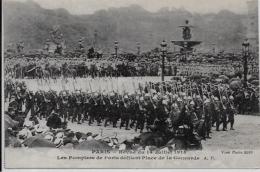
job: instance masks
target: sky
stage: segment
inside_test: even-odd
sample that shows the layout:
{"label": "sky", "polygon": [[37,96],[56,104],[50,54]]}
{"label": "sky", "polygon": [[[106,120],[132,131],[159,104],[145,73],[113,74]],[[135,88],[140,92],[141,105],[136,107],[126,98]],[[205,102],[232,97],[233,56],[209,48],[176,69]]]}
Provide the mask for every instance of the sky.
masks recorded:
{"label": "sky", "polygon": [[[227,9],[233,12],[241,14],[247,13],[247,6],[246,2],[249,0],[32,0],[34,1],[44,8],[50,9],[63,8],[67,9],[70,13],[75,14],[91,14],[98,10],[107,9],[111,7],[123,7],[135,4],[139,5],[145,9],[152,12],[156,12],[158,10],[163,7],[168,7],[171,9],[172,7],[177,8],[185,8],[191,12],[204,13],[209,13],[213,12],[216,13],[222,10]],[[7,1],[28,1],[26,0],[4,0]]]}

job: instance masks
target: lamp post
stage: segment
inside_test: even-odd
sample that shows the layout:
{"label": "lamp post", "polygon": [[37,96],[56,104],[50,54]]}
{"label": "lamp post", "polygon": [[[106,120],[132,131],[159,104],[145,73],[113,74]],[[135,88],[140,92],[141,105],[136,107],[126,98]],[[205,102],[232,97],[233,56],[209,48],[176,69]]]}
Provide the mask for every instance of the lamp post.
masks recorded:
{"label": "lamp post", "polygon": [[216,50],[215,45],[217,45],[213,43],[212,46],[212,53],[215,54]]}
{"label": "lamp post", "polygon": [[184,52],[185,54],[184,59],[186,63],[187,58],[188,44],[185,40],[184,45]]}
{"label": "lamp post", "polygon": [[137,53],[138,57],[140,54],[140,44],[141,43],[137,42]]}
{"label": "lamp post", "polygon": [[98,31],[96,30],[94,30],[94,44],[93,46],[96,50],[97,43]]}
{"label": "lamp post", "polygon": [[117,52],[118,50],[118,41],[115,41],[114,43],[115,53],[116,59],[118,55],[117,53],[119,52]]}
{"label": "lamp post", "polygon": [[243,63],[244,71],[244,87],[247,87],[247,80],[248,66],[248,62],[247,62],[249,54],[249,48],[250,44],[247,38],[242,44],[242,49],[243,59],[244,65]]}
{"label": "lamp post", "polygon": [[161,45],[162,59],[162,64],[161,79],[163,83],[164,80],[165,66],[164,62],[165,64],[165,58],[167,49],[165,48],[167,48],[167,44],[165,40],[163,40],[161,44],[159,45]]}

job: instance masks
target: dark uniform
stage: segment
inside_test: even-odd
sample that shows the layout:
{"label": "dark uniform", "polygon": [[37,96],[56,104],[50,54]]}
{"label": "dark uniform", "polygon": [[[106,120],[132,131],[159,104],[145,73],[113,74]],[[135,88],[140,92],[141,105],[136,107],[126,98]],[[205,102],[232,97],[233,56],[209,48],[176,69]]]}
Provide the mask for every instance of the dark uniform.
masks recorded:
{"label": "dark uniform", "polygon": [[102,122],[106,115],[107,110],[106,109],[106,103],[105,99],[102,94],[101,94],[99,98],[98,105],[97,119],[99,127],[101,125],[101,121]]}
{"label": "dark uniform", "polygon": [[83,117],[82,122],[83,122],[88,119],[88,118],[90,111],[90,103],[89,99],[90,99],[89,95],[85,94],[83,97],[83,108],[82,112],[83,110],[82,114],[83,112]]}
{"label": "dark uniform", "polygon": [[155,110],[156,118],[154,122],[154,126],[153,131],[156,132],[160,132],[164,133],[167,129],[168,127],[166,121],[166,120],[169,115],[166,111],[165,108],[165,107],[160,101],[156,106]]}
{"label": "dark uniform", "polygon": [[35,102],[36,104],[35,99],[33,92],[30,91],[26,96],[25,101],[26,99],[26,104],[25,115],[27,115],[30,110],[31,112],[31,116],[35,116],[35,109],[36,111],[35,106]]}
{"label": "dark uniform", "polygon": [[89,106],[90,104],[89,111],[89,125],[90,125],[94,122],[96,114],[97,107],[97,103],[92,96],[89,101]]}
{"label": "dark uniform", "polygon": [[113,103],[110,99],[109,97],[104,97],[104,102],[106,106],[105,105],[104,115],[105,123],[104,121],[104,126],[105,128],[108,124],[109,123],[113,122],[112,121],[112,117],[111,119],[112,115],[111,112]]}
{"label": "dark uniform", "polygon": [[70,105],[69,104],[69,99],[68,95],[64,92],[64,94],[60,96],[59,104],[60,112],[60,116],[64,118],[64,122],[66,122],[68,118]]}
{"label": "dark uniform", "polygon": [[39,102],[38,108],[39,106],[38,114],[39,112],[40,119],[48,117],[47,116],[47,102],[46,102],[44,94],[45,94],[42,90],[40,93],[39,91],[38,100],[38,104]]}
{"label": "dark uniform", "polygon": [[75,120],[76,121],[77,116],[76,113],[77,108],[76,110],[77,106],[76,108],[76,96],[73,92],[69,97],[69,117],[68,121],[69,120],[71,119],[72,124]]}
{"label": "dark uniform", "polygon": [[204,112],[205,110],[205,120],[204,118],[205,126],[205,134],[206,138],[210,138],[211,129],[212,125],[212,113],[213,113],[211,109],[211,104],[209,100],[207,100],[209,101],[205,103]]}
{"label": "dark uniform", "polygon": [[231,102],[227,104],[227,113],[228,119],[227,123],[230,123],[230,130],[234,130],[233,126],[234,124],[234,116],[236,112],[236,111],[234,107]]}
{"label": "dark uniform", "polygon": [[131,122],[130,124],[130,128],[133,128],[137,121],[138,112],[139,108],[139,105],[137,101],[133,98],[133,100],[131,102],[130,106],[131,114],[130,118]]}
{"label": "dark uniform", "polygon": [[120,102],[120,106],[119,106],[121,110],[121,117],[120,130],[125,124],[125,129],[128,130],[131,112],[130,105],[130,103],[128,99],[124,99],[126,100]]}
{"label": "dark uniform", "polygon": [[146,108],[146,115],[147,123],[146,127],[148,131],[151,125],[152,126],[154,123],[156,115],[155,116],[154,106],[152,102],[150,101],[146,102],[144,105],[145,110]]}
{"label": "dark uniform", "polygon": [[82,118],[83,110],[83,98],[81,94],[77,94],[76,96],[75,94],[75,102],[74,106],[75,104],[75,109],[73,119],[78,121],[77,122],[79,125],[80,123]]}
{"label": "dark uniform", "polygon": [[223,104],[222,102],[220,107],[221,115],[221,121],[223,124],[223,131],[226,131],[227,129],[227,101],[223,99]]}
{"label": "dark uniform", "polygon": [[138,128],[139,129],[140,129],[141,134],[142,133],[144,128],[145,119],[145,115],[147,112],[147,108],[146,110],[145,105],[143,101],[142,103],[140,103],[136,110],[136,118],[137,122],[135,130],[136,132]]}
{"label": "dark uniform", "polygon": [[44,97],[44,100],[46,108],[46,119],[52,112],[52,111],[56,109],[56,103],[54,99],[53,93],[50,91],[49,92],[45,92],[43,93]]}
{"label": "dark uniform", "polygon": [[121,102],[118,100],[114,100],[116,101],[114,105],[112,106],[113,110],[114,113],[110,112],[114,115],[112,115],[113,127],[116,127],[117,125],[117,123],[121,116],[122,111],[121,106]]}

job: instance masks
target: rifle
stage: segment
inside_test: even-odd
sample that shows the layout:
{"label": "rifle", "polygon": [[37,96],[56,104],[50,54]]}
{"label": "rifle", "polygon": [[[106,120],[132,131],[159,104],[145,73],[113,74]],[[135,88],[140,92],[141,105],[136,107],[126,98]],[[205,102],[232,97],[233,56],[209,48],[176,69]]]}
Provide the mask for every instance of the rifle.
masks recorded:
{"label": "rifle", "polygon": [[155,110],[156,107],[152,99],[152,96],[151,89],[148,90],[150,94],[149,98]]}
{"label": "rifle", "polygon": [[144,110],[140,103],[140,99],[138,99],[138,103],[139,107],[140,110]]}
{"label": "rifle", "polygon": [[94,92],[93,93],[92,88],[90,83],[89,81],[89,85],[91,93],[91,97],[95,103],[96,106],[97,104],[96,100],[92,97],[92,95]]}
{"label": "rifle", "polygon": [[207,89],[207,86],[206,88],[206,92],[208,96],[209,97],[210,97],[209,93]]}
{"label": "rifle", "polygon": [[113,106],[113,103],[109,95],[108,98],[111,106],[112,104]]}
{"label": "rifle", "polygon": [[205,109],[204,104],[203,91],[203,87],[201,85],[202,93],[202,101],[203,113],[205,117]]}
{"label": "rifle", "polygon": [[103,106],[104,105],[106,105],[104,98],[103,93],[101,93],[101,98]]}
{"label": "rifle", "polygon": [[196,89],[199,95],[201,96],[197,85],[196,83]]}
{"label": "rifle", "polygon": [[89,83],[89,87],[91,92],[92,92],[92,88],[90,82]]}
{"label": "rifle", "polygon": [[74,82],[72,82],[74,90],[75,92],[75,89],[76,91],[75,86]]}
{"label": "rifle", "polygon": [[112,91],[114,91],[113,80],[111,83]]}
{"label": "rifle", "polygon": [[142,83],[138,83],[140,92],[143,97],[143,90],[141,84]]}
{"label": "rifle", "polygon": [[179,92],[178,83],[176,81],[176,88],[177,94]]}
{"label": "rifle", "polygon": [[223,103],[222,99],[222,95],[220,94],[219,85],[218,87],[218,91],[220,96],[220,100],[224,110],[226,109],[226,108]]}
{"label": "rifle", "polygon": [[225,93],[227,97],[228,102],[230,105],[233,110],[234,108],[234,107],[233,103],[230,102],[227,92],[225,92]]}

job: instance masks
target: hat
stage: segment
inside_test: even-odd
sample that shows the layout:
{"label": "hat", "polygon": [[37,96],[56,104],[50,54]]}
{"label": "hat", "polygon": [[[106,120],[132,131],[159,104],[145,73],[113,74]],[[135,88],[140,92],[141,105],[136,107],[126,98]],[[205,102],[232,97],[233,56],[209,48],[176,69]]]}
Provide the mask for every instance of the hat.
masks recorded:
{"label": "hat", "polygon": [[129,96],[133,97],[134,95],[135,97],[135,93],[129,93]]}
{"label": "hat", "polygon": [[162,103],[162,104],[167,105],[168,101],[167,103],[167,100],[163,100]]}
{"label": "hat", "polygon": [[64,137],[64,133],[63,132],[59,132],[56,134],[56,138],[63,138]]}
{"label": "hat", "polygon": [[28,127],[29,128],[34,126],[33,121],[25,121],[23,126]]}
{"label": "hat", "polygon": [[158,100],[158,96],[156,95],[154,95],[153,98],[154,101]]}
{"label": "hat", "polygon": [[147,97],[151,96],[147,93],[143,96]]}
{"label": "hat", "polygon": [[10,95],[12,96],[9,98],[14,99],[17,97],[15,95]]}
{"label": "hat", "polygon": [[126,150],[126,144],[123,143],[119,145],[119,150]]}
{"label": "hat", "polygon": [[69,132],[67,135],[67,137],[69,137],[73,138],[75,134],[73,133],[75,132]]}
{"label": "hat", "polygon": [[172,107],[177,108],[178,106],[175,102],[174,104],[173,102]]}
{"label": "hat", "polygon": [[56,148],[59,148],[63,143],[63,139],[61,138],[56,138],[54,141],[55,146],[56,144]]}
{"label": "hat", "polygon": [[22,139],[25,139],[29,137],[29,133],[28,129],[24,128],[22,130],[18,132],[18,137]]}
{"label": "hat", "polygon": [[190,105],[195,105],[194,101],[192,101],[191,100]]}
{"label": "hat", "polygon": [[35,131],[38,133],[42,133],[46,131],[46,130],[47,129],[42,126],[38,124],[33,127],[35,127]]}
{"label": "hat", "polygon": [[211,100],[207,99],[203,102],[206,104],[206,103],[210,103],[210,101]]}
{"label": "hat", "polygon": [[112,92],[111,91],[110,96],[115,96],[114,92]]}
{"label": "hat", "polygon": [[16,110],[12,107],[10,105],[8,108],[9,113],[11,111],[12,111]]}
{"label": "hat", "polygon": [[92,136],[95,140],[99,140],[103,138],[101,136],[100,134],[96,134]]}
{"label": "hat", "polygon": [[182,102],[182,99],[178,98],[177,99],[178,102]]}
{"label": "hat", "polygon": [[87,138],[88,136],[92,136],[92,132],[87,132],[86,134]]}
{"label": "hat", "polygon": [[155,89],[151,89],[151,93],[156,93],[156,90]]}
{"label": "hat", "polygon": [[234,100],[234,97],[232,96],[229,97],[230,100]]}
{"label": "hat", "polygon": [[216,101],[219,101],[218,97],[214,97],[215,102]]}
{"label": "hat", "polygon": [[89,140],[87,141],[92,140],[94,139],[92,136],[92,135],[88,136],[87,136],[86,140]]}
{"label": "hat", "polygon": [[224,100],[228,99],[224,96],[221,98]]}

